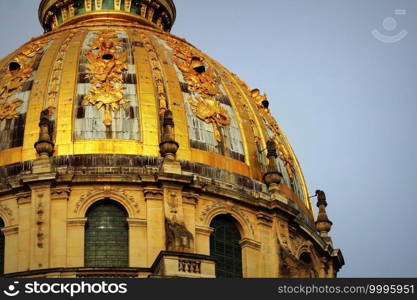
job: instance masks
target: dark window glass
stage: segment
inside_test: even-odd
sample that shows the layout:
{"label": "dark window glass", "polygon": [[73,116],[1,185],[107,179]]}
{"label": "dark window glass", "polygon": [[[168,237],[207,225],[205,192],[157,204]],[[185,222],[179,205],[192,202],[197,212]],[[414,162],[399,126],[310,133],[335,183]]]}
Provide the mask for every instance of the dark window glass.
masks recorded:
{"label": "dark window glass", "polygon": [[215,229],[210,239],[210,254],[217,260],[216,265],[216,277],[221,278],[242,278],[242,256],[240,244],[241,237],[238,229],[235,224],[235,220],[231,217],[226,215],[216,217],[212,222],[211,227]]}
{"label": "dark window glass", "polygon": [[4,257],[5,243],[5,239],[4,234],[1,230],[4,226],[4,223],[2,219],[0,219],[0,276],[4,274]]}
{"label": "dark window glass", "polygon": [[127,212],[117,203],[110,200],[105,200],[97,203],[91,207],[87,213],[87,222],[85,232],[85,267],[128,267],[129,263],[128,254],[129,256],[128,243],[128,235]]}

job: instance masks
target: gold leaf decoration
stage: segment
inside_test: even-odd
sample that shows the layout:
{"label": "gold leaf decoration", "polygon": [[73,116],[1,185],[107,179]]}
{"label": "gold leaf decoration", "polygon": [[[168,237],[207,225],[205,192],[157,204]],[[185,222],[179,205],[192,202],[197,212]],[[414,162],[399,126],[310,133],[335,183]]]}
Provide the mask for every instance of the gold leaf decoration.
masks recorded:
{"label": "gold leaf decoration", "polygon": [[33,42],[23,47],[19,54],[14,57],[7,66],[0,73],[0,121],[6,119],[12,119],[19,116],[18,108],[23,104],[23,100],[17,99],[10,101],[8,99],[17,92],[20,91],[24,83],[32,76],[34,65],[36,61],[35,57],[37,53],[43,51],[45,44],[39,41]]}
{"label": "gold leaf decoration", "polygon": [[227,111],[221,106],[219,101],[211,99],[207,99],[205,100],[201,97],[197,97],[197,101],[193,100],[190,96],[189,102],[195,115],[199,118],[207,123],[211,123],[213,125],[214,133],[215,137],[218,142],[222,141],[221,133],[220,132],[220,128],[229,125],[231,120]]}
{"label": "gold leaf decoration", "polygon": [[150,64],[152,68],[152,73],[153,75],[160,107],[158,111],[162,117],[167,109],[167,97],[166,90],[164,82],[164,77],[162,71],[162,67],[160,63],[155,49],[152,43],[150,38],[145,34],[141,34],[142,39],[144,43],[144,47],[148,54]]}
{"label": "gold leaf decoration", "polygon": [[168,39],[168,43],[174,52],[174,62],[182,73],[185,81],[187,83],[189,91],[197,94],[197,101],[190,97],[189,102],[195,115],[200,119],[207,123],[212,123],[215,138],[219,143],[223,140],[220,132],[220,128],[230,125],[231,119],[226,109],[222,108],[220,101],[216,99],[216,95],[220,94],[218,86],[219,79],[213,68],[209,67],[207,68],[204,58],[191,48],[184,43],[173,39]]}
{"label": "gold leaf decoration", "polygon": [[[272,115],[269,109],[265,108],[263,104],[264,101],[268,101],[268,98],[266,94],[262,95],[259,89],[255,89],[251,90],[246,82],[234,74],[234,77],[242,88],[254,101],[258,109],[263,120],[265,125],[272,134],[271,138],[273,138],[278,146],[278,154],[280,158],[283,163],[286,170],[292,183],[295,179],[296,169],[296,162],[294,157],[289,147],[285,142],[285,137],[282,131],[274,117]],[[253,120],[251,120],[251,126],[255,133],[256,126]],[[255,140],[256,138],[256,132],[255,134]]]}
{"label": "gold leaf decoration", "polygon": [[48,96],[47,107],[51,108],[56,106],[56,98],[58,97],[59,89],[61,84],[61,80],[63,68],[63,64],[70,42],[73,38],[75,34],[75,31],[72,31],[69,35],[64,41],[60,48],[57,56],[53,65],[52,70],[53,70],[48,90]]}
{"label": "gold leaf decoration", "polygon": [[24,102],[20,99],[15,99],[9,103],[6,98],[6,100],[0,100],[0,120],[8,119],[12,119],[18,117],[19,115],[18,111],[17,110],[23,103]]}
{"label": "gold leaf decoration", "polygon": [[127,50],[118,55],[117,53],[121,46],[121,40],[115,31],[104,31],[97,34],[92,40],[89,45],[90,48],[86,55],[88,63],[86,68],[89,72],[86,76],[92,85],[88,95],[84,96],[82,105],[94,105],[99,109],[104,108],[104,114],[103,123],[107,126],[112,126],[112,111],[120,110],[122,105],[129,102],[124,96],[123,92],[126,88],[123,84],[123,72],[128,69],[127,62]]}
{"label": "gold leaf decoration", "polygon": [[259,89],[254,89],[251,91],[251,95],[256,104],[259,110],[260,109],[264,109],[265,107],[265,102],[268,102],[268,98],[266,94],[264,94],[262,95]]}
{"label": "gold leaf decoration", "polygon": [[279,156],[284,164],[285,168],[292,183],[293,182],[295,178],[295,173],[294,160],[292,156],[289,152],[286,146],[281,142],[278,143],[278,148]]}

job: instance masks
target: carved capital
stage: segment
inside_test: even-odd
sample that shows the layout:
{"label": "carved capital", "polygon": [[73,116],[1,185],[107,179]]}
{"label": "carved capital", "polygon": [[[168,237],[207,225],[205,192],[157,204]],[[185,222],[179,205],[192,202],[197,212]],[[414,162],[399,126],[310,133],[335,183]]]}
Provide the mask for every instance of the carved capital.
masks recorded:
{"label": "carved capital", "polygon": [[68,219],[67,222],[68,226],[74,226],[72,227],[80,226],[84,227],[87,221],[87,218],[71,218],[73,219]]}
{"label": "carved capital", "polygon": [[163,196],[164,194],[162,190],[158,188],[145,188],[144,192],[145,198],[146,201],[153,200],[161,201],[163,200]]}
{"label": "carved capital", "polygon": [[128,218],[127,221],[129,225],[129,227],[146,227],[147,225],[147,221],[148,220],[144,219]]}
{"label": "carved capital", "polygon": [[19,229],[17,225],[13,225],[15,226],[10,226],[2,228],[1,230],[4,234],[5,236],[9,236],[14,234],[18,234]]}
{"label": "carved capital", "polygon": [[272,227],[273,223],[273,218],[268,215],[264,213],[260,212],[256,215],[258,222],[258,224],[261,225],[268,227]]}
{"label": "carved capital", "polygon": [[51,199],[54,200],[69,200],[69,197],[71,192],[71,188],[64,186],[66,187],[58,187],[52,190],[51,193]]}
{"label": "carved capital", "polygon": [[239,242],[241,247],[244,248],[249,248],[260,251],[259,250],[261,249],[261,243],[251,239],[245,238]]}
{"label": "carved capital", "polygon": [[195,230],[196,234],[199,234],[205,236],[210,237],[213,232],[214,232],[214,228],[202,226],[196,226]]}
{"label": "carved capital", "polygon": [[29,191],[30,192],[24,192],[18,193],[16,194],[16,198],[18,205],[22,205],[26,204],[31,203],[31,194],[33,194]]}
{"label": "carved capital", "polygon": [[184,204],[188,204],[196,206],[198,202],[199,196],[198,194],[192,193],[188,193],[184,192],[182,196],[183,198],[183,202]]}

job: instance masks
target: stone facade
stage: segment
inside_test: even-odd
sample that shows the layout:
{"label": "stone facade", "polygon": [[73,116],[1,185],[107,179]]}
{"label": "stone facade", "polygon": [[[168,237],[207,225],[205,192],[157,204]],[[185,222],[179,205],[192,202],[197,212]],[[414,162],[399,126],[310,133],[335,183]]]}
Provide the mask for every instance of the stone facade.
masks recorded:
{"label": "stone facade", "polygon": [[[145,168],[133,168],[129,174],[115,172],[112,168],[101,166],[68,170],[58,170],[51,159],[53,172],[17,174],[3,179],[10,183],[1,185],[0,216],[5,222],[4,232],[6,241],[5,276],[46,276],[50,277],[99,276],[108,274],[116,276],[139,277],[157,276],[215,277],[214,262],[210,257],[210,224],[215,216],[227,214],[234,218],[241,234],[243,277],[333,277],[344,262],[339,250],[335,250],[318,235],[313,224],[307,221],[298,210],[277,199],[273,199],[270,193],[259,192],[212,180],[198,174],[182,171],[178,174],[160,172],[157,166]],[[84,268],[84,238],[87,210],[92,204],[105,199],[111,199],[121,204],[128,211],[129,237],[129,268],[124,270]],[[169,247],[167,243],[175,245],[175,234],[170,234],[171,226],[166,226],[166,221],[178,224],[189,238],[185,245]],[[193,262],[199,266],[187,271],[180,265]],[[306,254],[311,258],[311,264],[301,260]],[[114,155],[113,160],[123,159]],[[159,159],[158,163],[162,166],[163,161]],[[160,264],[165,264],[162,272]],[[134,157],[122,157],[127,160]]]}

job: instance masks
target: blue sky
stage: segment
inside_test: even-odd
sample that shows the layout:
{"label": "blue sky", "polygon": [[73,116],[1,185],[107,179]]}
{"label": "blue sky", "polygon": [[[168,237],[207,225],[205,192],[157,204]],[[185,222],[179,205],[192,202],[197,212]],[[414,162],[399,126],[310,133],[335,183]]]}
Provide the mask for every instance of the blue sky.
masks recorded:
{"label": "blue sky", "polygon": [[[269,95],[272,111],[291,143],[302,166],[311,194],[318,188],[327,191],[329,217],[335,222],[332,232],[335,246],[342,248],[347,265],[340,272],[340,277],[417,277],[417,205],[416,201],[417,171],[416,115],[417,111],[417,0],[209,0],[175,0],[177,8],[177,20],[172,33],[184,38],[220,62],[243,79],[253,88],[259,88]],[[4,56],[31,38],[42,33],[37,20],[37,1],[28,0],[0,1],[1,27],[0,56]],[[378,30],[383,42],[374,37],[372,30]],[[386,43],[396,37],[403,39],[394,43]]]}

